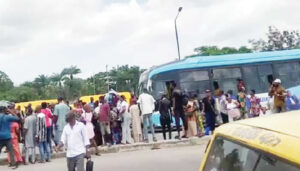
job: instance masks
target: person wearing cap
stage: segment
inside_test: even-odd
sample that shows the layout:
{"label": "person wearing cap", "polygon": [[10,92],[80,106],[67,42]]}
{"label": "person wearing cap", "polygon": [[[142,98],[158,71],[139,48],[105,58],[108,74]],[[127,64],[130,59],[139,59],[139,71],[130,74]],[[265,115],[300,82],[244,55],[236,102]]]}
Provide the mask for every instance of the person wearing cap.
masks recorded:
{"label": "person wearing cap", "polygon": [[63,102],[63,98],[61,97],[58,98],[58,103],[54,108],[54,116],[56,116],[56,122],[55,131],[56,129],[55,136],[55,144],[58,144],[60,140],[63,129],[66,124],[66,123],[65,119],[67,114],[70,110],[70,108]]}
{"label": "person wearing cap", "polygon": [[285,89],[281,84],[281,80],[279,79],[275,79],[269,90],[269,95],[270,97],[274,97],[274,112],[277,113],[281,113],[286,111],[285,98],[287,94]]}
{"label": "person wearing cap", "polygon": [[7,106],[2,104],[0,104],[0,154],[2,149],[5,146],[7,149],[11,157],[11,165],[15,170],[18,166],[18,165],[15,161],[15,157],[12,145],[11,136],[11,131],[10,127],[12,122],[18,122],[19,120],[19,118],[15,116],[8,115],[4,114],[7,112]]}

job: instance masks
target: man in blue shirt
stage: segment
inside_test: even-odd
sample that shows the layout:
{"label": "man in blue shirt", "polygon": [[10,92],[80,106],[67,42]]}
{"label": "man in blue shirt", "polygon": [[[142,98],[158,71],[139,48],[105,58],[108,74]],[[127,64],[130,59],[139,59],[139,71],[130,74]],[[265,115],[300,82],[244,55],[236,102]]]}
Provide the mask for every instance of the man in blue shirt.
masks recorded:
{"label": "man in blue shirt", "polygon": [[7,107],[5,106],[0,106],[0,154],[1,152],[1,151],[4,146],[7,148],[9,152],[11,157],[12,163],[11,162],[13,169],[14,169],[18,167],[15,161],[14,153],[13,150],[11,140],[10,126],[11,122],[15,122],[19,121],[18,117],[14,116],[7,115],[5,114],[7,111]]}

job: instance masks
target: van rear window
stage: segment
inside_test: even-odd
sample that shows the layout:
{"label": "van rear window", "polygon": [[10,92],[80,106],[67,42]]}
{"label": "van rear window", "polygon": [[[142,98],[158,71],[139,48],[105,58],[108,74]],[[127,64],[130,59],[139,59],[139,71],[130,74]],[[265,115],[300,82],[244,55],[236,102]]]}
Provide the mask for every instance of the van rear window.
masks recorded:
{"label": "van rear window", "polygon": [[206,171],[266,171],[270,170],[275,171],[280,171],[284,170],[293,171],[300,171],[299,167],[293,165],[286,161],[282,160],[275,156],[272,156],[263,152],[255,150],[251,148],[236,142],[227,139],[223,137],[219,136],[215,140],[212,145],[212,147],[209,153],[204,169]]}

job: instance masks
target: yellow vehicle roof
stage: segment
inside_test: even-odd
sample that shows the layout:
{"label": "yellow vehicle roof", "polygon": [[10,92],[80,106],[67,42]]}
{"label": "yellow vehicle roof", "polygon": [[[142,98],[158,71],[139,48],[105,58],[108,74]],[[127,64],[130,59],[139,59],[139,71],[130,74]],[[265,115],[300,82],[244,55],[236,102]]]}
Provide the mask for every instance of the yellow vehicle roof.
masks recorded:
{"label": "yellow vehicle roof", "polygon": [[300,111],[291,111],[293,112],[289,112],[280,114],[275,114],[263,117],[255,118],[246,120],[242,120],[236,123],[252,126],[255,127],[259,127],[264,129],[268,129],[277,132],[300,138]]}
{"label": "yellow vehicle roof", "polygon": [[[100,100],[99,99],[100,96],[105,96],[105,94],[99,94],[97,95],[83,96],[79,98],[81,100],[86,103],[89,103],[90,102],[90,98],[93,97],[94,99],[94,101]],[[121,96],[122,95],[124,95],[126,99],[125,100],[129,103],[131,98],[131,94],[128,92],[119,92],[117,93]]]}
{"label": "yellow vehicle roof", "polygon": [[24,102],[16,103],[15,105],[16,107],[20,106],[22,111],[25,111],[25,107],[29,105],[30,104],[31,104],[33,109],[35,109],[36,106],[41,105],[41,103],[46,102],[46,103],[50,103],[51,105],[51,103],[55,104],[57,103],[57,99],[51,99],[49,100],[40,100],[34,101]]}
{"label": "yellow vehicle roof", "polygon": [[300,115],[300,111],[291,112],[280,114],[276,114],[268,116],[250,119],[234,122],[229,124],[225,124],[216,129],[215,135],[222,135],[228,138],[242,143],[252,147],[275,155],[279,157],[290,161],[294,163],[300,164]]}

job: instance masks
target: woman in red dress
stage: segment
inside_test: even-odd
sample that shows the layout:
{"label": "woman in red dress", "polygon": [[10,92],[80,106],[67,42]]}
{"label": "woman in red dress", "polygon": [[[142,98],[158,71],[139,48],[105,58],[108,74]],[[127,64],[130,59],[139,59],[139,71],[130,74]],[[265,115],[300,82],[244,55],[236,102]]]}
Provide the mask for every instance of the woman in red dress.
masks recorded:
{"label": "woman in red dress", "polygon": [[[19,133],[19,128],[20,130],[19,124],[16,122],[12,122],[11,125],[11,137],[12,145],[15,157],[15,161],[18,163],[22,163],[23,162],[22,155],[21,151],[20,150],[18,137]],[[11,159],[9,153],[8,154],[8,162],[11,163]]]}

